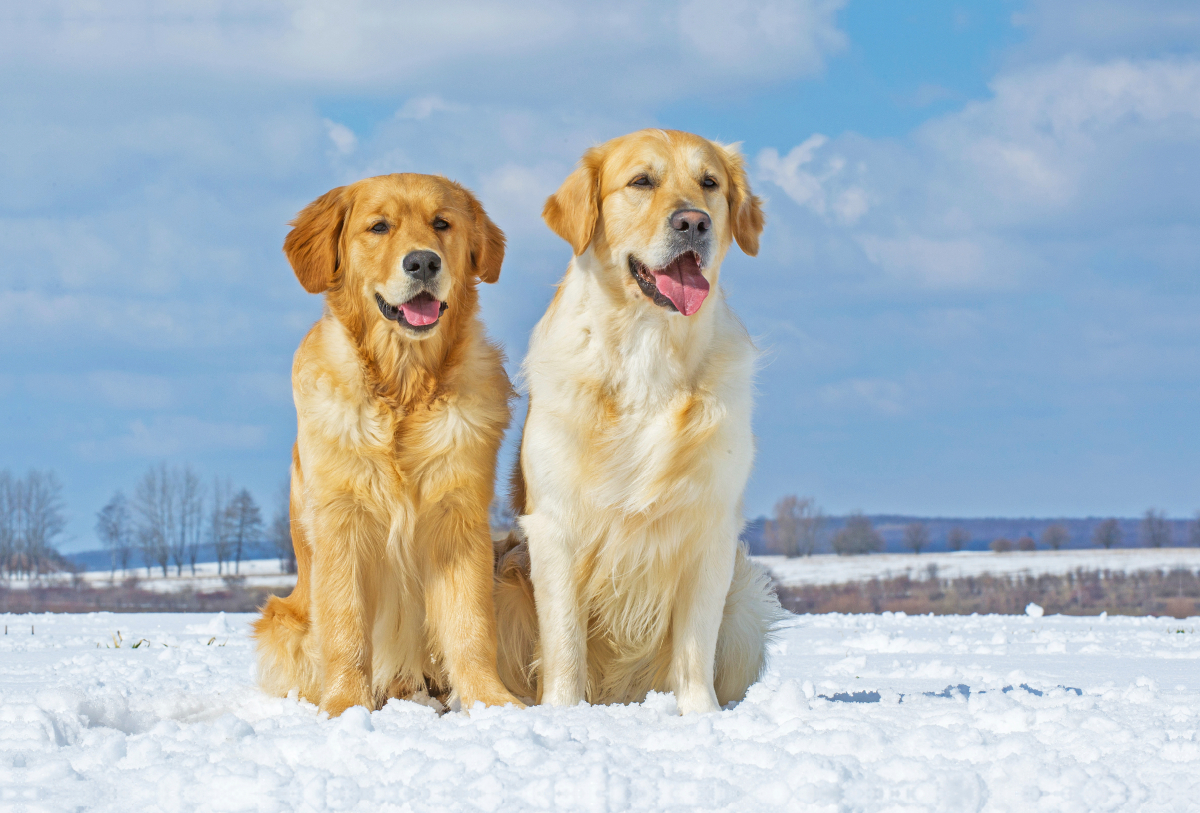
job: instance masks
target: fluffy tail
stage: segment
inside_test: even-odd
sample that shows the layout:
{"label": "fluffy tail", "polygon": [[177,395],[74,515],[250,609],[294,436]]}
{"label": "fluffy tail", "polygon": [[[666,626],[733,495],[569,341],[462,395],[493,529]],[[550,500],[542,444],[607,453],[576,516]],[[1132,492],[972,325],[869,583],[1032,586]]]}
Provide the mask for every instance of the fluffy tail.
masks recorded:
{"label": "fluffy tail", "polygon": [[257,680],[263,691],[276,696],[286,696],[293,688],[297,688],[301,696],[313,703],[320,702],[319,682],[312,661],[303,649],[309,626],[306,602],[299,604],[294,593],[286,598],[273,596],[261,610],[261,617],[252,624],[257,644],[258,665]]}
{"label": "fluffy tail", "polygon": [[498,668],[500,677],[509,691],[528,702],[537,701],[537,648],[539,635],[527,546],[512,531],[507,538],[495,542],[494,599],[498,640]]}
{"label": "fluffy tail", "polygon": [[750,685],[759,679],[765,666],[767,649],[773,638],[772,630],[786,615],[770,585],[770,579],[765,570],[751,561],[744,547],[738,544],[734,569],[718,636],[714,668],[714,688],[720,705],[742,699]]}

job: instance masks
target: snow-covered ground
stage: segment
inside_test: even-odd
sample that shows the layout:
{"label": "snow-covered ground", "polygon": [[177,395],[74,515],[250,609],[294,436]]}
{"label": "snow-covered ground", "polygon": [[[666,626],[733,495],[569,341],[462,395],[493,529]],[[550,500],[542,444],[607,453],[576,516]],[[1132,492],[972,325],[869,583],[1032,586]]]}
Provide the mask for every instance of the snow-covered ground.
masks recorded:
{"label": "snow-covered ground", "polygon": [[833,584],[903,576],[925,579],[931,565],[936,566],[938,578],[952,578],[990,574],[1050,574],[1061,575],[1078,569],[1129,572],[1157,569],[1167,571],[1177,568],[1200,570],[1200,548],[1167,548],[1157,549],[1132,548],[1105,550],[1074,550],[1001,553],[972,551],[955,553],[887,554],[856,556],[817,555],[792,559],[776,556],[754,557],[769,569],[781,584]]}
{"label": "snow-covered ground", "polygon": [[[213,592],[228,589],[224,578],[235,575],[241,577],[243,586],[259,586],[273,588],[289,588],[295,585],[296,576],[283,573],[279,559],[242,560],[237,573],[233,572],[232,565],[226,565],[222,574],[218,574],[216,562],[198,563],[194,576],[190,567],[185,565],[180,576],[173,565],[168,570],[168,575],[164,577],[160,568],[153,568],[149,571],[144,567],[116,571],[104,570],[89,571],[81,574],[82,578],[96,587],[106,587],[130,577],[137,578],[139,588],[159,592],[170,592],[190,589],[199,592]],[[31,583],[24,579],[12,579],[6,582],[11,588],[22,589]],[[69,575],[58,574],[43,578],[43,581],[53,580],[70,581]]]}
{"label": "snow-covered ground", "polygon": [[669,694],[630,707],[489,709],[443,714],[416,702],[394,701],[373,714],[357,708],[332,721],[304,702],[266,697],[253,687],[249,615],[0,615],[8,633],[0,637],[0,810],[223,811],[663,810],[796,811],[1194,811],[1200,791],[1200,619],[1097,617],[833,615],[795,617],[782,629],[766,676],[741,704],[716,714],[679,718]]}

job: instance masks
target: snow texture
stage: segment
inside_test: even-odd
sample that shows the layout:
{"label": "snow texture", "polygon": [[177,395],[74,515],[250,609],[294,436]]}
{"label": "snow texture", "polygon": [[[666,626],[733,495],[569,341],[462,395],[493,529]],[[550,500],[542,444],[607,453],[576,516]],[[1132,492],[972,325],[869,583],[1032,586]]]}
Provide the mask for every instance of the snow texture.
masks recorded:
{"label": "snow texture", "polygon": [[678,718],[672,695],[657,695],[631,706],[471,710],[440,715],[428,703],[393,700],[374,714],[358,707],[331,721],[306,702],[264,696],[254,687],[249,615],[6,615],[0,643],[0,811],[206,811],[512,811],[563,810],[610,811],[1193,811],[1200,796],[1200,619],[1034,616],[911,617],[887,614],[796,616],[781,629],[767,674],[742,703],[715,714]]}
{"label": "snow texture", "polygon": [[854,556],[819,555],[789,559],[779,556],[754,557],[756,561],[769,569],[776,580],[785,585],[833,584],[908,576],[918,579],[927,578],[931,564],[936,567],[937,577],[944,579],[984,575],[1064,575],[1079,569],[1130,573],[1149,570],[1168,571],[1179,568],[1200,571],[1200,548],[1127,549],[1093,549],[1002,553],[971,551],[948,553],[927,553],[916,555],[907,553]]}

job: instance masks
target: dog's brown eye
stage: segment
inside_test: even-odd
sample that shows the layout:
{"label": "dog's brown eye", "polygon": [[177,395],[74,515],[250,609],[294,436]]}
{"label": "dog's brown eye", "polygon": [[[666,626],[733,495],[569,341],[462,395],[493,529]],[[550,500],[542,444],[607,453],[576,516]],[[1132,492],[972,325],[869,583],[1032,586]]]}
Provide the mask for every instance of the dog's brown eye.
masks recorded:
{"label": "dog's brown eye", "polygon": [[441,218],[438,218],[433,221],[432,225],[434,229],[439,230],[445,230],[450,228],[450,224],[445,220]]}
{"label": "dog's brown eye", "polygon": [[630,182],[629,186],[648,187],[653,186],[647,175],[639,175]]}
{"label": "dog's brown eye", "polygon": [[702,182],[702,185],[706,188],[714,188],[718,186],[716,179],[710,176],[706,176]]}
{"label": "dog's brown eye", "polygon": [[390,227],[386,221],[379,221],[370,228],[371,231],[377,234],[383,234],[388,232]]}

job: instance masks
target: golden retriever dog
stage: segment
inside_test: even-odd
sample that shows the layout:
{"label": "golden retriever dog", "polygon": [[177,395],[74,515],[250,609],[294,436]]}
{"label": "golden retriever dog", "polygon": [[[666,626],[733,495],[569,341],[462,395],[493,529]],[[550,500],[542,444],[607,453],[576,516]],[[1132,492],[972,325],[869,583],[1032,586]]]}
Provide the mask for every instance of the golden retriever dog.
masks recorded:
{"label": "golden retriever dog", "polygon": [[678,131],[645,130],[593,147],[544,207],[543,219],[572,246],[574,257],[532,339],[523,370],[530,401],[512,489],[523,540],[499,545],[495,574],[502,678],[515,693],[553,705],[638,702],[651,690],[674,692],[681,713],[706,712],[741,698],[763,669],[769,630],[782,613],[764,574],[754,567],[739,543],[743,492],[752,464],[751,405],[756,349],[718,287],[722,261],[733,240],[749,255],[756,254],[764,217],[737,150]]}
{"label": "golden retriever dog", "polygon": [[478,316],[477,281],[496,282],[504,255],[505,237],[468,190],[442,177],[393,173],[334,189],[307,206],[293,223],[283,250],[305,290],[325,294],[326,310],[295,353],[292,378],[298,425],[291,472],[290,515],[299,579],[290,597],[269,599],[256,623],[259,684],[279,696],[294,689],[334,717],[355,704],[373,709],[386,699],[427,691],[470,705],[518,703],[498,678],[492,588],[493,551],[488,522],[497,451],[508,422],[511,391],[498,348],[487,339]]}

